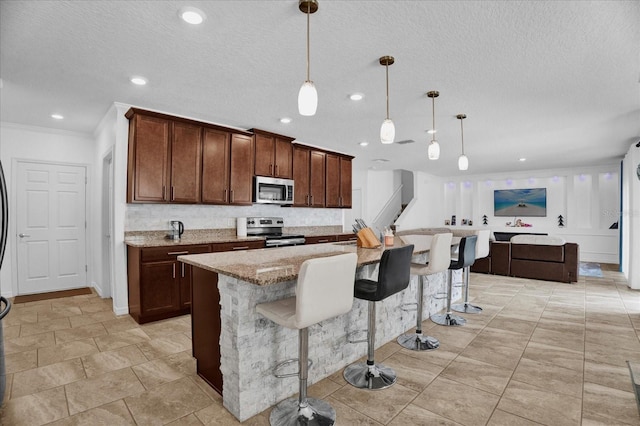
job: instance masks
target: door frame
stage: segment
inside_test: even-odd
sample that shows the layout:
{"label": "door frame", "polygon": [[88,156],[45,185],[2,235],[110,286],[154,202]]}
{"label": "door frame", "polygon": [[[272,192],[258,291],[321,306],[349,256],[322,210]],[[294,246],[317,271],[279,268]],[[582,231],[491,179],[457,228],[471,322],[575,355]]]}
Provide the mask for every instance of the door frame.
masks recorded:
{"label": "door frame", "polygon": [[[113,147],[102,156],[102,177],[101,188],[102,192],[101,211],[101,234],[100,238],[101,246],[101,264],[102,266],[101,283],[103,285],[97,286],[102,290],[100,296],[104,298],[113,298],[115,291],[114,249],[113,239],[114,229],[114,156]],[[104,280],[108,281],[108,285]],[[104,216],[106,212],[107,217]]]}
{"label": "door frame", "polygon": [[85,219],[87,224],[85,232],[85,253],[87,268],[86,280],[88,286],[95,287],[94,282],[89,278],[93,275],[92,268],[91,247],[90,245],[91,239],[89,230],[93,228],[91,227],[90,206],[92,202],[91,197],[91,191],[87,191],[92,181],[90,164],[84,163],[61,162],[51,161],[36,160],[25,158],[14,158],[12,159],[10,204],[9,215],[10,222],[9,233],[11,236],[11,246],[12,274],[11,291],[14,296],[18,294],[18,256],[16,220],[18,214],[17,209],[18,164],[22,163],[26,163],[52,165],[81,167],[85,168],[85,174],[87,181],[85,188]]}

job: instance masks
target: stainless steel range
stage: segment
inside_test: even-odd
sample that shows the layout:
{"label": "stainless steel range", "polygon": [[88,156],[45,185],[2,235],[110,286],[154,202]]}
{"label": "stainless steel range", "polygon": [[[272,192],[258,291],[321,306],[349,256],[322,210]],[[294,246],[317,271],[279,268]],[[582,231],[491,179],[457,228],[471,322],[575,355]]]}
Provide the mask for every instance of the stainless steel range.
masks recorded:
{"label": "stainless steel range", "polygon": [[305,244],[305,239],[303,235],[282,234],[284,225],[283,218],[279,217],[247,217],[247,236],[260,236],[265,237],[265,243],[267,248],[272,247],[278,247],[300,245]]}

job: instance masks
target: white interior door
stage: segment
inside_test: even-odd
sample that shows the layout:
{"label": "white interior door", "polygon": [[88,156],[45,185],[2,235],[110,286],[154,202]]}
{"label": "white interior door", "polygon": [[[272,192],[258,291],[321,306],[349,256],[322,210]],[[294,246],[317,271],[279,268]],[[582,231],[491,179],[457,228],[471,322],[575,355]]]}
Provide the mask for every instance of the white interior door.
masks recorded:
{"label": "white interior door", "polygon": [[86,191],[86,168],[82,166],[75,166],[40,163],[18,162],[17,193],[17,218],[16,222],[18,255],[18,294],[31,294],[83,287],[87,285],[86,274],[86,209],[85,205]]}

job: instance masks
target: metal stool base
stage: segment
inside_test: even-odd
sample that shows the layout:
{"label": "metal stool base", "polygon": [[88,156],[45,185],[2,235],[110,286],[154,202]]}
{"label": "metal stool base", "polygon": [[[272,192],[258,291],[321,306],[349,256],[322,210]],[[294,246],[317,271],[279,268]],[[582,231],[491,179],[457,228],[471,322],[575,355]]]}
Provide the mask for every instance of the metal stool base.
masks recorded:
{"label": "metal stool base", "polygon": [[411,333],[399,336],[397,339],[398,344],[407,349],[417,351],[424,351],[433,350],[437,349],[440,345],[439,340],[433,337],[424,335],[421,333]]}
{"label": "metal stool base", "polygon": [[396,383],[397,376],[394,370],[381,364],[369,365],[365,363],[357,363],[349,365],[345,369],[343,375],[346,381],[355,387],[362,389],[377,390],[388,388]]}
{"label": "metal stool base", "polygon": [[450,314],[435,314],[430,317],[431,320],[437,324],[445,326],[460,326],[466,324],[466,319],[456,315]]}
{"label": "metal stool base", "polygon": [[330,426],[334,425],[336,417],[335,410],[325,401],[319,399],[307,398],[306,403],[300,404],[298,399],[290,399],[280,402],[272,411],[269,419],[270,425],[274,426],[297,425]]}
{"label": "metal stool base", "polygon": [[472,314],[476,314],[481,313],[483,309],[481,307],[477,306],[468,303],[465,303],[461,304],[456,304],[451,306],[451,310],[458,312]]}

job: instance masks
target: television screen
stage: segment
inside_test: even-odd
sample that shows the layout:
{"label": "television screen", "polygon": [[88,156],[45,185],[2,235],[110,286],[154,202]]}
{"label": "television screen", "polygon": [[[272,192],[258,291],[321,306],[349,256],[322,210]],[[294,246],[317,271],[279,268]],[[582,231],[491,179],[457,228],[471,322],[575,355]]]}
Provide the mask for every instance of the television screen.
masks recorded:
{"label": "television screen", "polygon": [[546,188],[536,188],[532,189],[522,189],[494,190],[494,216],[500,216],[515,217],[519,216],[526,217],[546,217]]}

